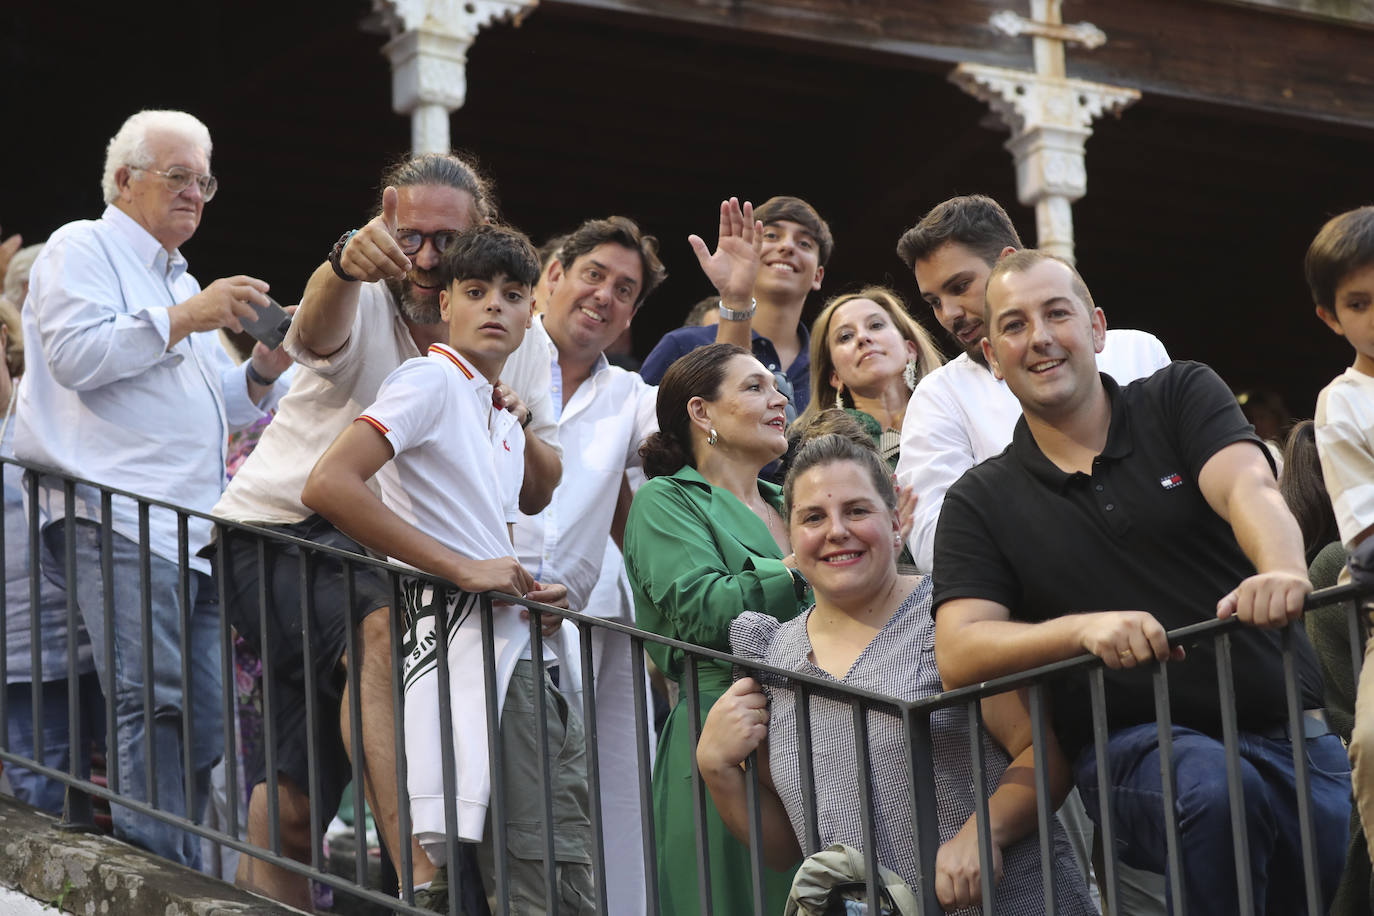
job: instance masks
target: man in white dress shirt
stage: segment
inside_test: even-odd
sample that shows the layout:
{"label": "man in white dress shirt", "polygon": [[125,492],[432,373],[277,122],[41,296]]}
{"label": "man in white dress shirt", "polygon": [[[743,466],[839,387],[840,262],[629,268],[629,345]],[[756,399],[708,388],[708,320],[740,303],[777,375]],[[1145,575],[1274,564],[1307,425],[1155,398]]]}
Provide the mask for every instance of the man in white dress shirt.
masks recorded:
{"label": "man in white dress shirt", "polygon": [[[517,557],[538,581],[559,581],[568,587],[571,608],[596,616],[621,617],[620,586],[624,562],[611,540],[624,471],[640,464],[638,450],[644,439],[656,429],[656,390],[635,374],[609,364],[603,352],[628,326],[647,296],[667,275],[657,255],[657,242],[624,216],[587,221],[567,237],[544,275],[550,297],[530,334],[545,340],[566,474],[547,508],[535,515],[522,515],[513,531]],[[592,631],[594,672],[582,672],[584,688],[596,691],[597,737],[608,912],[633,916],[646,908],[637,777],[632,662],[628,637],[599,628]],[[564,664],[579,657],[576,629],[564,627]],[[537,809],[531,809],[531,823],[538,823]]]}
{"label": "man in white dress shirt", "polygon": [[[210,172],[211,141],[206,125],[184,112],[144,111],[130,117],[108,145],[102,185],[107,208],[98,220],[73,222],[56,231],[33,266],[23,319],[27,370],[19,390],[15,455],[97,483],[205,512],[224,489],[227,434],[259,419],[276,400],[276,380],[291,359],[259,344],[244,366],[235,366],[218,341],[218,328],[236,329],[267,302],[268,283],[245,275],[220,279],[201,290],[178,248],[192,237],[218,184]],[[155,782],[157,809],[199,821],[208,796],[210,770],[222,752],[219,610],[208,564],[193,555],[209,541],[210,523],[191,517],[187,526],[189,608],[181,608],[178,519],[170,509],[150,508],[144,536],[136,503],[118,496],[111,502],[112,582],[101,581],[101,496],[94,487],[78,486],[71,520],[67,519],[62,482],[44,477],[38,495],[46,521],[43,537],[60,552],[68,534],[76,543],[76,595],[92,643],[100,684],[115,707],[115,734],[110,736],[111,786],[128,797],[149,803],[148,780]],[[112,808],[117,836],[184,864],[199,865],[200,839],[177,828],[116,805]],[[140,541],[149,548],[150,645],[142,640]],[[144,706],[144,653],[150,654],[152,708]],[[112,631],[105,623],[106,586],[113,604]],[[186,786],[183,748],[188,742],[192,783]],[[190,679],[182,682],[183,657]]]}
{"label": "man in white dress shirt", "polygon": [[[313,466],[334,438],[376,400],[381,382],[403,362],[448,339],[448,326],[439,313],[439,257],[461,230],[494,218],[489,185],[469,163],[456,155],[433,153],[406,158],[383,173],[381,211],[361,228],[344,233],[311,277],[284,345],[300,365],[279,412],[214,509],[215,516],[271,528],[283,534],[359,553],[363,549],[302,503],[301,492]],[[323,827],[334,816],[351,773],[351,719],[345,687],[347,628],[357,632],[360,718],[365,788],[384,843],[399,871],[401,863],[389,619],[392,591],[388,576],[356,566],[350,593],[343,565],[320,555],[315,561],[310,629],[313,670],[305,670],[298,550],[269,544],[265,571],[258,568],[256,539],[231,532],[227,538],[226,616],[252,645],[270,644],[274,679],[279,822],[284,853],[310,862],[311,815]],[[546,505],[561,473],[555,408],[551,404],[548,358],[527,336],[507,361],[494,396],[527,429],[521,508],[535,513]],[[245,856],[241,858],[236,883],[300,908],[309,909],[309,885],[300,875]],[[266,847],[271,835],[264,759],[246,761],[249,796],[248,841]],[[307,734],[305,714],[306,679],[313,679],[320,706],[313,734]],[[412,874],[417,887],[432,881],[434,866],[416,846]],[[308,798],[308,743],[315,742],[319,798]],[[261,633],[258,592],[260,577],[268,582],[268,632]]]}

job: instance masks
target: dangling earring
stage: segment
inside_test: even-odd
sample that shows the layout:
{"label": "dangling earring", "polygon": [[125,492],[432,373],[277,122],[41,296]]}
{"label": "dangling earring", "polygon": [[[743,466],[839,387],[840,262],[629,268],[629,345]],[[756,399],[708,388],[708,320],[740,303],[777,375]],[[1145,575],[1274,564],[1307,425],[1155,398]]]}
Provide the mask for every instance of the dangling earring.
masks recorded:
{"label": "dangling earring", "polygon": [[905,383],[910,390],[914,390],[919,380],[918,371],[918,360],[914,357],[907,361],[903,373],[903,378]]}
{"label": "dangling earring", "polygon": [[718,433],[714,428],[710,428],[707,443],[714,448],[718,441]]}
{"label": "dangling earring", "polygon": [[835,407],[839,409],[845,409],[847,406],[844,400],[843,393],[843,389],[842,385],[837,385],[835,389]]}

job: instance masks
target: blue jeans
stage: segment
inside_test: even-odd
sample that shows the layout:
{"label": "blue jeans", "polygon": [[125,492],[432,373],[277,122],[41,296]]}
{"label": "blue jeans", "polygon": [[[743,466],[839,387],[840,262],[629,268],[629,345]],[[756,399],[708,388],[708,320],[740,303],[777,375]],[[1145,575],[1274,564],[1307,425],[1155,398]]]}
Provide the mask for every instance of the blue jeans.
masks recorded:
{"label": "blue jeans", "polygon": [[[77,775],[89,779],[92,746],[104,737],[103,697],[95,673],[79,675],[77,684],[80,734],[74,740],[68,728],[68,683],[65,679],[44,682],[41,686],[43,752],[41,758],[35,756],[32,704],[34,684],[26,682],[11,683],[6,686],[8,748],[12,752],[66,773],[71,772],[71,746],[76,743]],[[34,807],[60,817],[64,811],[65,784],[17,765],[4,768],[16,798]]]}
{"label": "blue jeans", "polygon": [[[116,731],[107,761],[114,763],[109,787],[130,799],[152,804],[155,790],[157,810],[201,822],[209,795],[210,772],[223,750],[218,594],[209,576],[188,570],[190,681],[184,693],[181,670],[181,615],[177,565],[151,554],[149,590],[151,613],[152,710],[145,710],[140,578],[138,544],[112,532],[113,633],[107,632],[100,558],[100,526],[88,521],[76,520],[76,595],[90,639],[99,680],[106,696],[114,698]],[[192,868],[201,866],[200,840],[194,834],[114,804],[111,809],[117,837]],[[64,520],[49,524],[42,533],[56,556],[62,556]],[[183,748],[190,737],[191,785],[186,785]],[[183,705],[190,709],[191,735],[183,735]],[[106,670],[106,639],[113,643],[113,670]]]}
{"label": "blue jeans", "polygon": [[[1176,789],[1176,809],[1186,908],[1189,914],[1225,914],[1238,912],[1224,745],[1219,740],[1188,728],[1174,725],[1172,738]],[[1250,876],[1257,915],[1283,916],[1305,912],[1302,855],[1291,743],[1241,732],[1238,740],[1250,857]],[[1157,725],[1148,723],[1114,731],[1108,738],[1112,811],[1120,860],[1133,867],[1165,873],[1167,859]],[[1351,809],[1349,763],[1339,737],[1332,734],[1306,740],[1319,882],[1324,913],[1337,888],[1344,865]],[[1075,778],[1090,817],[1100,822],[1096,757],[1090,745],[1075,763]]]}

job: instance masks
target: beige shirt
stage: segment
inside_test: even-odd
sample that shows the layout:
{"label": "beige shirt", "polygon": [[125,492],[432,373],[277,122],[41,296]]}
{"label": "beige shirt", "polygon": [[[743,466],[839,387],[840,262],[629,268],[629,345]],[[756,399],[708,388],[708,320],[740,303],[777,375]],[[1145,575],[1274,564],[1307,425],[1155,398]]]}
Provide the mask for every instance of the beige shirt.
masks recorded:
{"label": "beige shirt", "polygon": [[[302,489],[317,460],[340,433],[375,401],[383,380],[406,360],[421,355],[384,282],[362,284],[355,320],[347,342],[336,352],[322,358],[302,346],[294,324],[283,343],[299,366],[294,382],[250,457],[245,461],[211,513],[233,521],[275,524],[297,523],[313,514],[300,500]],[[535,417],[526,433],[537,437],[559,451],[558,428],[551,393],[547,338],[537,321],[508,360],[501,380],[522,396]]]}

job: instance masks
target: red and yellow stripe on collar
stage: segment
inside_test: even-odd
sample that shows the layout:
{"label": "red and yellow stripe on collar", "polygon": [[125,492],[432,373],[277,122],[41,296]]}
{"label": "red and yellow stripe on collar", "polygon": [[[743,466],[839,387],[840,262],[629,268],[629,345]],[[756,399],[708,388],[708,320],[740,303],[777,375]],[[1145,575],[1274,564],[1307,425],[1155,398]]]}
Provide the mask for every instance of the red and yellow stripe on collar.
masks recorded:
{"label": "red and yellow stripe on collar", "polygon": [[474,373],[466,364],[458,354],[446,345],[435,343],[429,347],[428,354],[432,355],[438,354],[443,356],[453,363],[468,380],[474,379]]}

